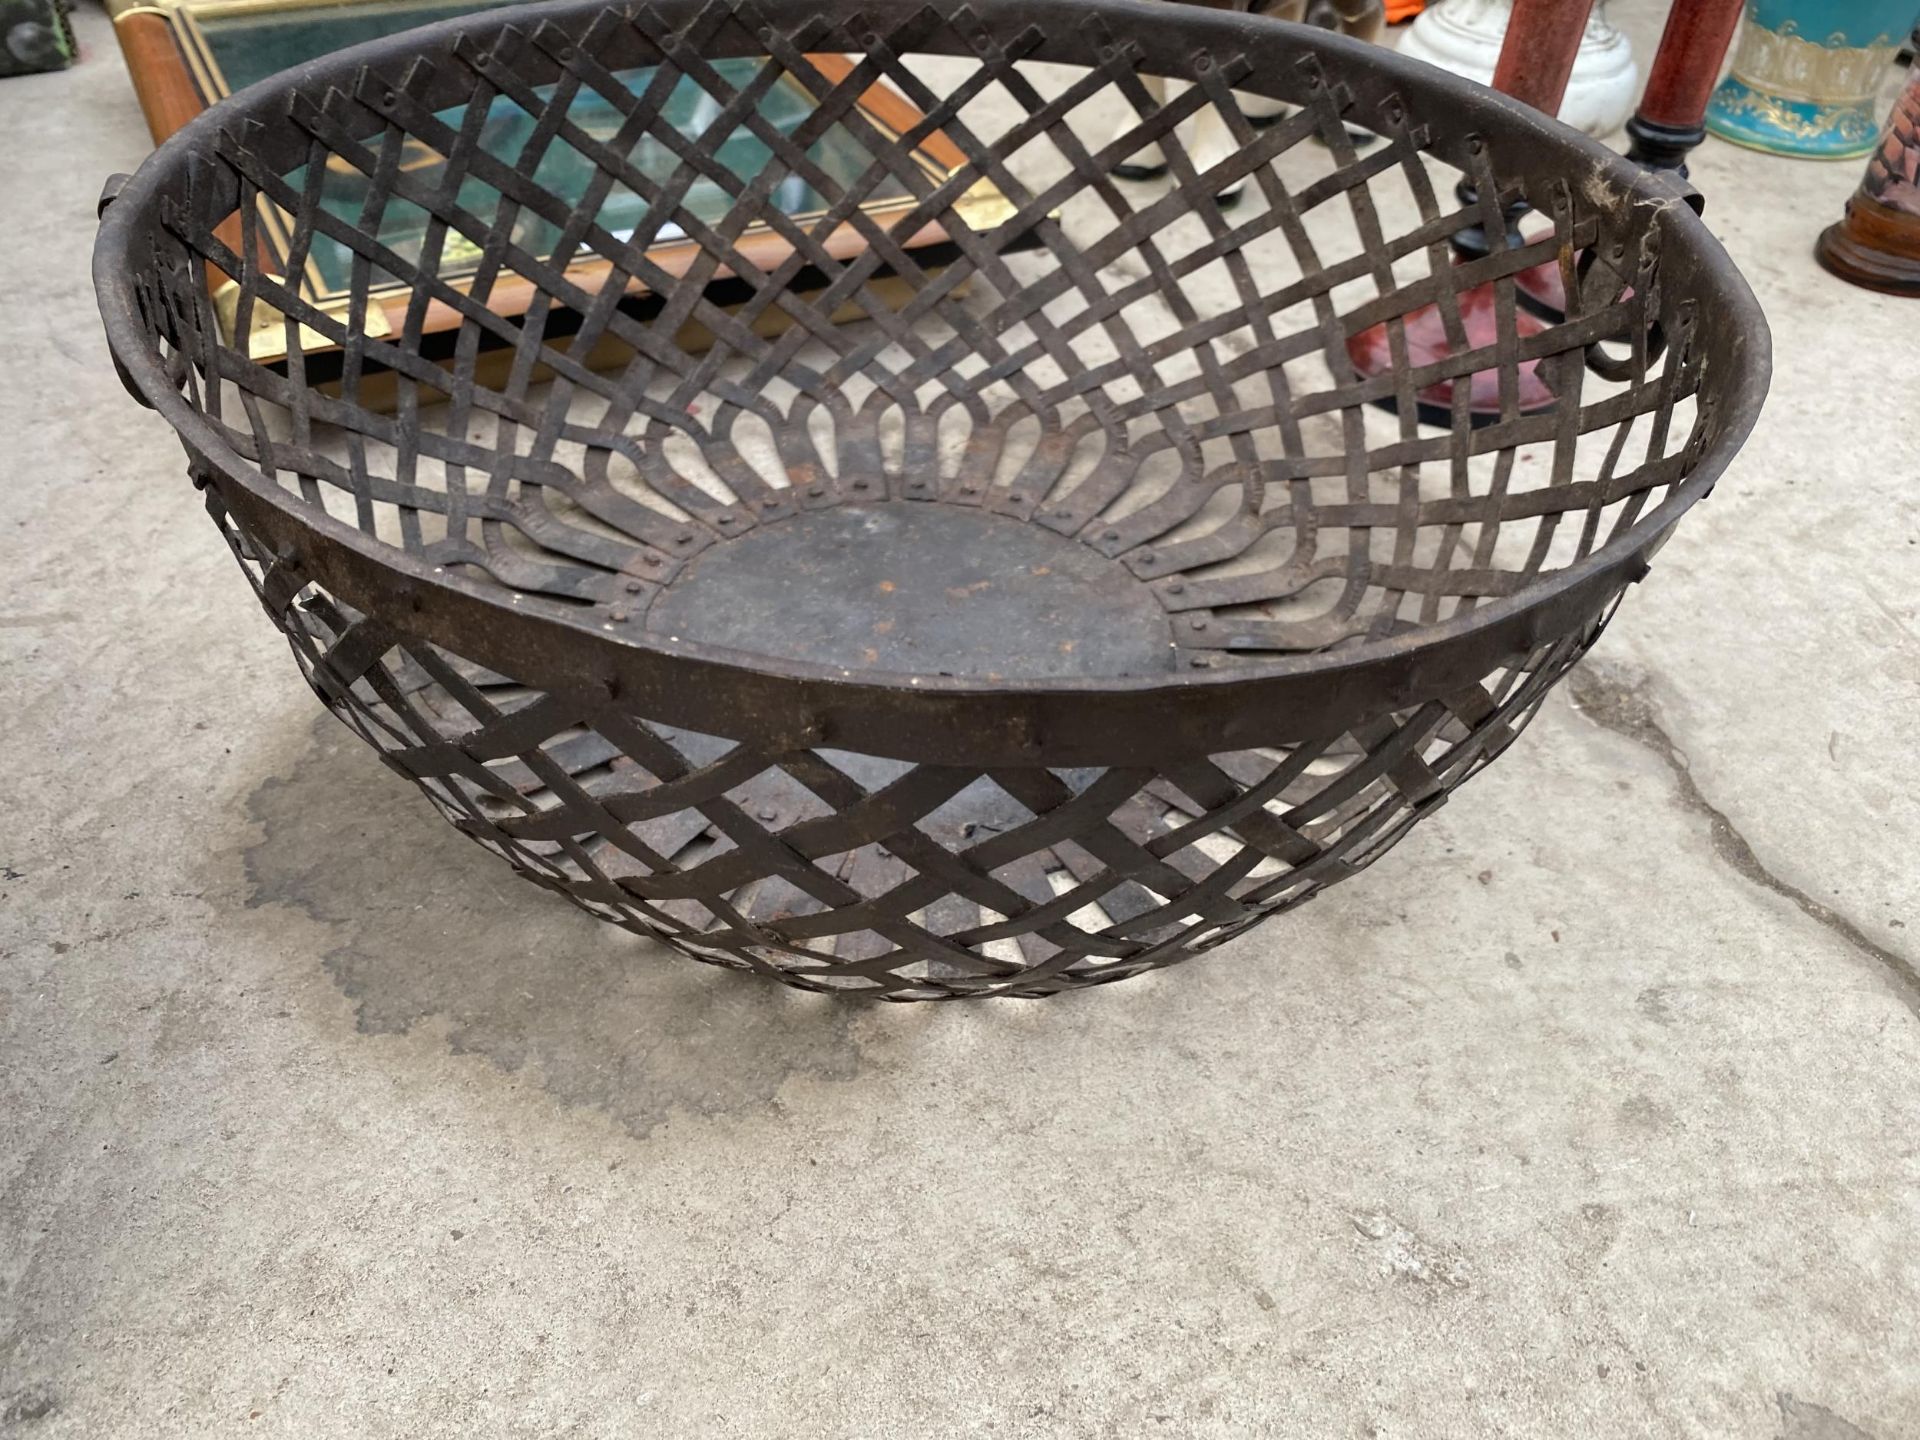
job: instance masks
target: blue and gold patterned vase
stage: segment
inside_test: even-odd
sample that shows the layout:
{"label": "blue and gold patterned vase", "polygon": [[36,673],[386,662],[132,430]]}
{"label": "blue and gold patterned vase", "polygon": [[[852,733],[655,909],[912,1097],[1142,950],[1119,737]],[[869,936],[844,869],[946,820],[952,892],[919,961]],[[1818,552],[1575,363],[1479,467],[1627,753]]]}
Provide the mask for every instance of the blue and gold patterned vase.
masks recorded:
{"label": "blue and gold patterned vase", "polygon": [[1749,0],[1729,72],[1716,91],[1706,115],[1706,129],[1720,137],[1769,153],[1842,160],[1870,153],[1880,130],[1874,101],[1888,67],[1920,11],[1920,0]]}

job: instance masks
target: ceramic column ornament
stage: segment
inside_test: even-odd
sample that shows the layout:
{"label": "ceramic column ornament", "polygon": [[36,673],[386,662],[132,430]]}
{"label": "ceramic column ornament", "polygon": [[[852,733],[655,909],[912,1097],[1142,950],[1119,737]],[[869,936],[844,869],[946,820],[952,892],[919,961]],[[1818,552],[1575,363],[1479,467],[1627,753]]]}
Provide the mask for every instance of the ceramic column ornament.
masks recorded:
{"label": "ceramic column ornament", "polygon": [[1897,50],[1920,13],[1920,0],[1748,0],[1729,73],[1716,92],[1707,114],[1707,130],[1722,138],[1769,153],[1827,159],[1853,158],[1872,152],[1880,129],[1875,95]]}
{"label": "ceramic column ornament", "polygon": [[[1608,22],[1603,0],[1592,7],[1557,116],[1565,123],[1596,136],[1616,131],[1632,112],[1638,85],[1638,71],[1626,38]],[[1513,7],[1513,0],[1441,0],[1421,13],[1401,41],[1400,52],[1482,83],[1492,83]]]}
{"label": "ceramic column ornament", "polygon": [[[1825,230],[1815,248],[1816,257],[1829,271],[1857,285],[1896,294],[1920,296],[1920,65],[1914,66],[1842,220]],[[1913,40],[1920,45],[1919,27]]]}

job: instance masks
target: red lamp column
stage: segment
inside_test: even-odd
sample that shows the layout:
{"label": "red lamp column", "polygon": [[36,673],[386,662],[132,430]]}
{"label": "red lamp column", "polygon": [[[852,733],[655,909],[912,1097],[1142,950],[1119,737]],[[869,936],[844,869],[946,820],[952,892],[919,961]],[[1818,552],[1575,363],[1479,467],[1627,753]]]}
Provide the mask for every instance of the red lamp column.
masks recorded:
{"label": "red lamp column", "polygon": [[1627,156],[1651,169],[1666,169],[1686,173],[1686,156],[1705,138],[1704,115],[1718,78],[1720,65],[1730,45],[1744,7],[1744,0],[1674,0],[1640,105],[1626,127],[1631,143]]}
{"label": "red lamp column", "polygon": [[1492,81],[1492,87],[1549,115],[1556,114],[1565,93],[1594,0],[1516,0]]}

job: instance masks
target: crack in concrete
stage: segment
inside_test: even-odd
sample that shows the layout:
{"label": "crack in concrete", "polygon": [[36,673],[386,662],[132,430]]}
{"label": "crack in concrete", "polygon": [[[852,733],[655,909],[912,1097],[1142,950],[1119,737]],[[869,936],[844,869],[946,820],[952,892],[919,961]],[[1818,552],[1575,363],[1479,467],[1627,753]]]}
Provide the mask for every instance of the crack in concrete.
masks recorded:
{"label": "crack in concrete", "polygon": [[1691,773],[1690,763],[1663,726],[1657,706],[1646,694],[1646,681],[1629,678],[1620,666],[1588,657],[1569,677],[1569,695],[1576,709],[1594,723],[1645,748],[1660,758],[1674,775],[1682,806],[1708,820],[1711,841],[1718,856],[1747,881],[1792,902],[1801,912],[1877,965],[1892,981],[1896,996],[1920,1018],[1920,971],[1911,960],[1871,939],[1854,921],[1771,872],[1727,816],[1705,797]]}
{"label": "crack in concrete", "polygon": [[1798,1399],[1789,1392],[1781,1391],[1776,1396],[1784,1427],[1781,1440],[1877,1440],[1871,1433],[1853,1424],[1826,1407]]}

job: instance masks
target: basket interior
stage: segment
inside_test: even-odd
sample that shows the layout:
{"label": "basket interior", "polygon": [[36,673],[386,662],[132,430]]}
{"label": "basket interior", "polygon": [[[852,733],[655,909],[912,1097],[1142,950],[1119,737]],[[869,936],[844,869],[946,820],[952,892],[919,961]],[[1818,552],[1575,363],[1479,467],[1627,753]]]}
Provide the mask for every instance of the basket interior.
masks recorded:
{"label": "basket interior", "polygon": [[[1659,207],[1624,205],[1607,185],[1503,181],[1488,144],[1419,86],[1345,84],[1286,29],[1265,27],[1258,45],[1158,67],[1096,20],[1070,41],[921,12],[882,35],[804,23],[755,30],[726,6],[676,31],[644,13],[473,28],[365,70],[340,66],[201,142],[201,204],[175,216],[184,265],[146,286],[155,340],[190,361],[189,401],[266,483],[407,556],[625,636],[866,670],[1018,681],[1242,666],[1401,636],[1517,594],[1654,517],[1697,458],[1716,386],[1695,333],[1696,300],[1661,262]],[[1459,266],[1449,237],[1476,222],[1494,237],[1486,259]],[[1500,209],[1530,186],[1534,211],[1509,238]],[[1539,319],[1541,288],[1561,290],[1565,320]],[[1603,340],[1609,379],[1584,363]]]}

